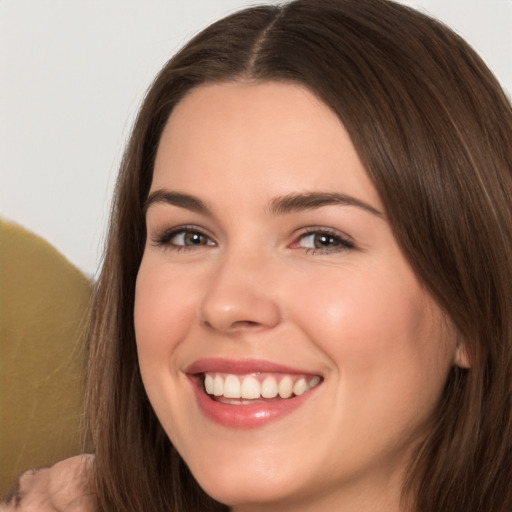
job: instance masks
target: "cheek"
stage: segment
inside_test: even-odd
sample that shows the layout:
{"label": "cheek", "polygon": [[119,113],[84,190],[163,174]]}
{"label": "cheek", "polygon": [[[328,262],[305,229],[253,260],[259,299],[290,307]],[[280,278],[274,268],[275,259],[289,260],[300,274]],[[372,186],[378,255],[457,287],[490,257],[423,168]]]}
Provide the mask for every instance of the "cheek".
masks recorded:
{"label": "cheek", "polygon": [[170,356],[183,338],[194,314],[194,308],[190,306],[192,295],[186,284],[177,282],[176,275],[171,275],[159,267],[143,261],[138,274],[136,286],[134,317],[135,331],[141,369],[144,374],[148,365],[157,365],[169,360]]}
{"label": "cheek", "polygon": [[293,293],[303,299],[296,302],[294,315],[309,338],[327,354],[345,386],[344,390],[349,394],[357,390],[357,396],[388,390],[389,394],[411,398],[414,393],[425,394],[426,399],[433,400],[438,396],[443,385],[452,360],[453,342],[443,325],[440,312],[431,299],[427,297],[408,267],[388,264],[386,268],[393,269],[393,273],[366,267],[364,275],[356,269],[347,269],[335,276],[331,271],[329,279],[315,279],[303,284],[308,294]]}
{"label": "cheek", "polygon": [[423,305],[414,283],[390,281],[379,272],[370,273],[348,268],[338,272],[329,272],[323,280],[321,274],[312,279],[307,279],[298,287],[309,290],[307,294],[294,291],[289,295],[301,298],[295,302],[295,317],[301,319],[303,327],[317,343],[325,345],[326,352],[345,348],[360,352],[378,351],[381,344],[386,343],[386,339],[393,337],[397,343],[407,332],[419,329],[424,316]]}
{"label": "cheek", "polygon": [[422,434],[439,400],[451,365],[450,344],[434,305],[426,298],[415,279],[391,280],[366,273],[364,279],[355,273],[345,273],[342,279],[329,281],[328,288],[310,283],[306,301],[296,305],[295,317],[300,318],[302,328],[308,336],[329,358],[337,378],[331,380],[330,409],[333,418],[340,418],[336,428],[342,429],[345,437],[352,440],[354,446],[366,446],[368,450],[405,445]]}

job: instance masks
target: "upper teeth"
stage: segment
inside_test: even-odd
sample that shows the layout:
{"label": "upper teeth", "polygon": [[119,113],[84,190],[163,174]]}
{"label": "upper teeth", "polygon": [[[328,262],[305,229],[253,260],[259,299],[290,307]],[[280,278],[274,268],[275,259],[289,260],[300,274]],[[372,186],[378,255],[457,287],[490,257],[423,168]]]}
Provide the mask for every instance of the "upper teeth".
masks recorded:
{"label": "upper teeth", "polygon": [[277,397],[278,395],[282,398],[289,398],[293,396],[298,396],[303,394],[319,384],[322,379],[318,376],[311,377],[298,375],[289,375],[277,376],[274,374],[260,374],[242,375],[211,373],[205,373],[204,378],[204,385],[207,393],[213,396],[237,399],[246,399],[271,398]]}

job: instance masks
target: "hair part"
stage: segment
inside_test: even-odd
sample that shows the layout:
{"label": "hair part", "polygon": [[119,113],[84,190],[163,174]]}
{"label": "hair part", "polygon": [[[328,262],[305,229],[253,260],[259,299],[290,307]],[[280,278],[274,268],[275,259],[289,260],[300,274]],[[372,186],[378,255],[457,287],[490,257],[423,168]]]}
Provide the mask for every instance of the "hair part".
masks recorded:
{"label": "hair part", "polygon": [[432,429],[411,463],[410,477],[404,484],[404,502],[420,512],[462,512],[488,510],[504,512],[512,505],[512,263],[512,108],[493,75],[466,42],[437,21],[389,0],[298,0],[282,6],[262,6],[243,10],[215,23],[193,38],[162,70],[150,88],[138,116],[124,156],[116,189],[103,269],[97,285],[89,363],[87,401],[90,434],[96,453],[96,481],[100,511],[228,510],[207,496],[199,487],[158,422],[144,390],[139,371],[133,323],[135,283],[145,244],[144,206],[151,184],[154,160],[163,129],[177,102],[201,84],[229,81],[275,81],[295,83],[309,88],[339,116],[380,196],[396,239],[419,279],[454,324],[471,361],[471,369],[452,368],[440,403],[432,418]]}

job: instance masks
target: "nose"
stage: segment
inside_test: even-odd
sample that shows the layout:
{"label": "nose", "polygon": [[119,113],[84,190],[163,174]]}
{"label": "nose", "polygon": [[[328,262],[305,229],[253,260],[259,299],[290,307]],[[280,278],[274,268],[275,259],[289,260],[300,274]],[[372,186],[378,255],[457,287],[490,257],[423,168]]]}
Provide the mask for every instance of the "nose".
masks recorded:
{"label": "nose", "polygon": [[226,259],[216,268],[207,284],[200,308],[201,323],[208,328],[224,333],[235,333],[247,330],[261,330],[274,327],[281,321],[281,312],[277,301],[274,295],[272,272],[269,264],[258,258],[249,258],[232,256]]}

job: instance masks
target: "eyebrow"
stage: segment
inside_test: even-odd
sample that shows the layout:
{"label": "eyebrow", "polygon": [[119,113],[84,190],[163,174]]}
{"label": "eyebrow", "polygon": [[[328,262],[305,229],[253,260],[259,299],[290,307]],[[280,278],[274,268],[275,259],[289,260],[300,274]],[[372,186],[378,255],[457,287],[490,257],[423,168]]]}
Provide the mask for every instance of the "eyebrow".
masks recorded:
{"label": "eyebrow", "polygon": [[159,189],[149,195],[143,206],[143,214],[145,215],[151,205],[159,203],[168,204],[183,208],[205,215],[210,214],[210,208],[203,201],[196,197],[191,195],[177,192],[173,192],[163,189]]}
{"label": "eyebrow", "polygon": [[[315,209],[332,205],[354,206],[362,209],[380,218],[384,218],[384,214],[377,209],[363,201],[347,194],[324,192],[304,192],[306,193],[291,194],[274,198],[270,201],[269,212],[274,215],[281,215],[289,213]],[[168,204],[187,209],[194,212],[205,215],[211,215],[211,210],[205,202],[195,196],[183,193],[170,191],[163,189],[159,189],[150,194],[144,204],[143,209],[145,215],[151,205],[161,203]]]}
{"label": "eyebrow", "polygon": [[282,214],[319,208],[332,205],[354,206],[362,209],[380,218],[384,218],[384,214],[380,211],[367,203],[350,195],[340,193],[320,192],[305,192],[307,193],[292,194],[279,197],[273,199],[270,204],[270,212],[274,214]]}

